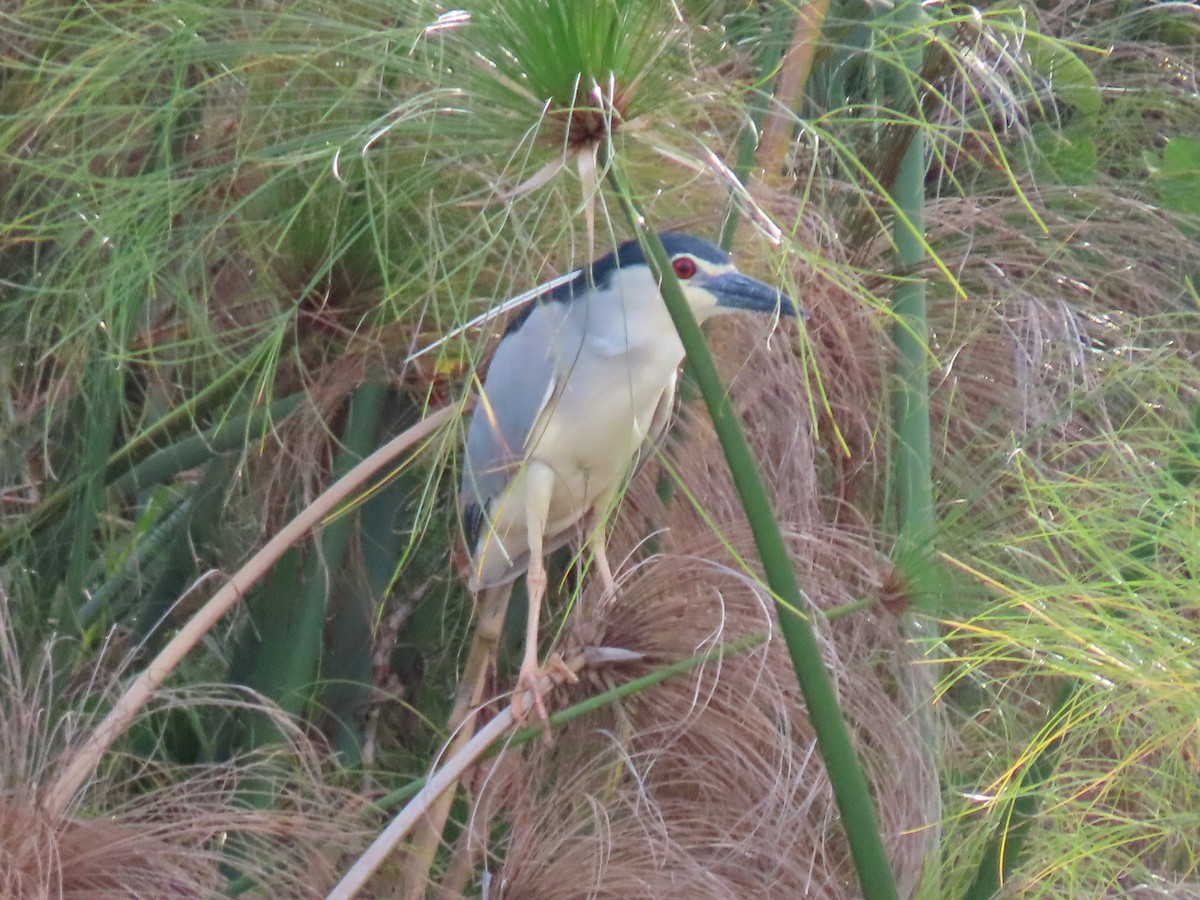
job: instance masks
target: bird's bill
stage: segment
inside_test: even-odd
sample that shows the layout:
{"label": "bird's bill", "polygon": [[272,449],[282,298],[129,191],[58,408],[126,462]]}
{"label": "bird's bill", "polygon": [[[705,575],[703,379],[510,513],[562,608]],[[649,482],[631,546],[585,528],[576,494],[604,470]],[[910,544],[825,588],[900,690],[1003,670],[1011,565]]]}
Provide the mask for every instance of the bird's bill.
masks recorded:
{"label": "bird's bill", "polygon": [[728,272],[705,282],[703,287],[717,298],[717,307],[722,308],[794,316],[798,314],[797,306],[791,299],[778,290],[763,283],[736,272]]}

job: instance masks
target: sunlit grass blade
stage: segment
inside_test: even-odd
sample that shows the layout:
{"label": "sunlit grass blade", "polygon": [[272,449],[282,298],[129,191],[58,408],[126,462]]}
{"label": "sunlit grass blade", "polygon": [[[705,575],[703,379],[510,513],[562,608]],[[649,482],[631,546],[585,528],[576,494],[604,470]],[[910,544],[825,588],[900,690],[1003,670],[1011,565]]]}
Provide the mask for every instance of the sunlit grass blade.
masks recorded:
{"label": "sunlit grass blade", "polygon": [[1044,803],[1043,795],[1056,765],[1061,746],[1061,732],[1069,716],[1069,707],[1080,684],[1072,679],[1063,683],[1044,730],[1050,735],[1048,740],[1039,735],[1039,747],[1025,765],[1024,774],[1017,789],[1018,794],[1010,803],[1001,805],[996,817],[999,821],[994,835],[989,839],[975,878],[963,896],[965,900],[989,900],[995,896],[1022,859],[1024,846],[1039,809]]}

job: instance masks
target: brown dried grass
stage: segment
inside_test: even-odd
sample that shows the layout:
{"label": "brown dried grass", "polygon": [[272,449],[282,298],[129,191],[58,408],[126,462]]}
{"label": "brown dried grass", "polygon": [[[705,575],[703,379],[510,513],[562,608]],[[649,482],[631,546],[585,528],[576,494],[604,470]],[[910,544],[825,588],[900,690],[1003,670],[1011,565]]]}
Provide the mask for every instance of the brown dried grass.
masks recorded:
{"label": "brown dried grass", "polygon": [[[857,889],[824,770],[786,652],[776,634],[768,645],[663,683],[612,709],[578,721],[557,733],[553,747],[530,750],[518,765],[499,765],[484,782],[475,816],[485,822],[502,811],[511,826],[498,876],[511,896],[853,897]],[[818,527],[788,533],[826,660],[878,802],[882,828],[904,895],[914,888],[935,830],[938,782],[914,699],[913,655],[895,619],[870,614],[823,622],[819,611],[879,593],[885,566],[867,536]],[[591,643],[640,650],[646,659],[609,676],[620,680],[745,634],[775,629],[773,606],[758,583],[740,571],[718,539],[700,537],[691,548],[655,558],[630,575],[615,603],[593,608],[582,628]],[[745,529],[733,526],[727,536],[736,552],[753,556]]]}
{"label": "brown dried grass", "polygon": [[[59,764],[95,724],[91,713],[80,712],[90,697],[59,696],[49,651],[26,663],[19,659],[6,616],[7,598],[0,594],[0,795],[0,897],[33,898],[212,897],[228,884],[230,867],[277,896],[318,897],[334,882],[342,854],[351,854],[366,841],[359,800],[329,785],[317,750],[280,715],[274,716],[287,742],[273,749],[218,763],[189,766],[167,764],[132,755],[110,753],[103,768],[63,816],[50,816],[42,807],[42,791],[53,781]],[[195,689],[187,694],[164,691],[154,711],[189,709],[200,717],[215,706],[271,711],[255,699]],[[104,691],[100,683],[83,686],[88,696]]]}

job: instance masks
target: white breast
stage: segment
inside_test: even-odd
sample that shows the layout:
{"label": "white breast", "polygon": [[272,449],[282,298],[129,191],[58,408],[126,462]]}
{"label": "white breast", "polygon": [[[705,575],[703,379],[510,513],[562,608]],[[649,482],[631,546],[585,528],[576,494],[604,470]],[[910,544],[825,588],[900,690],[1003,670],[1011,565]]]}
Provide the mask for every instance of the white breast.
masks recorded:
{"label": "white breast", "polygon": [[[617,296],[597,298],[587,311],[589,318],[582,326],[583,344],[570,347],[571,357],[558,360],[558,390],[528,438],[524,458],[540,460],[554,471],[555,479],[548,520],[544,527],[548,550],[572,536],[579,520],[597,506],[606,506],[623,484],[652,427],[657,409],[673,397],[677,370],[684,352],[664,306],[654,291],[655,303],[633,307]],[[507,580],[523,570],[529,553],[523,476],[518,472],[501,495],[493,500],[490,508],[492,531],[480,543],[475,555],[473,583],[486,584]]]}

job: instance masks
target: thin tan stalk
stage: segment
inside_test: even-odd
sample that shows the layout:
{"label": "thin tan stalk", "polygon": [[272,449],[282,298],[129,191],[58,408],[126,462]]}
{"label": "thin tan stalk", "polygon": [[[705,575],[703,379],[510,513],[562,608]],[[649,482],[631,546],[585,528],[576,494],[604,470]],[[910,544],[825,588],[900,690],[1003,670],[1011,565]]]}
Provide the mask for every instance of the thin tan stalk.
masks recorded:
{"label": "thin tan stalk", "polygon": [[134,716],[175,668],[179,662],[289,547],[300,539],[381,468],[418,442],[428,438],[447,423],[461,416],[470,401],[434,412],[362,461],[303,510],[261,549],[189,620],[120,697],[106,717],[63,767],[62,773],[46,792],[42,806],[47,815],[53,819],[63,816],[75,795],[94,771],[104,753],[128,727]]}
{"label": "thin tan stalk", "polygon": [[817,45],[831,0],[812,0],[797,9],[791,45],[782,60],[772,103],[768,108],[756,161],[760,169],[770,177],[782,171],[796,121],[796,114],[813,62]]}
{"label": "thin tan stalk", "polygon": [[[447,731],[453,736],[443,755],[452,758],[463,750],[474,734],[476,714],[482,701],[482,694],[489,665],[495,658],[512,591],[512,583],[484,590],[479,619],[459,684],[455,703],[448,719]],[[420,900],[425,894],[429,876],[449,814],[455,791],[451,788],[434,800],[423,819],[424,827],[414,837],[403,864],[400,895],[405,900]]]}
{"label": "thin tan stalk", "polygon": [[478,851],[493,821],[489,818],[485,821],[479,821],[477,814],[473,813],[471,821],[460,833],[450,862],[436,889],[435,900],[459,900],[467,895],[468,888],[475,875],[475,868],[479,855]]}

